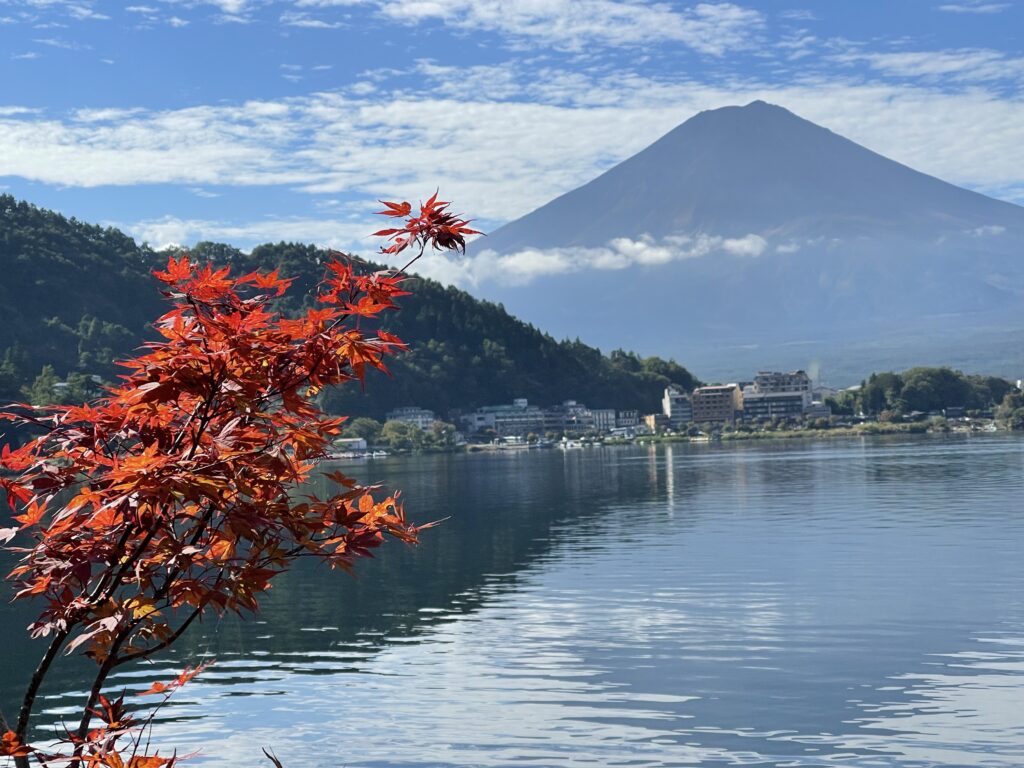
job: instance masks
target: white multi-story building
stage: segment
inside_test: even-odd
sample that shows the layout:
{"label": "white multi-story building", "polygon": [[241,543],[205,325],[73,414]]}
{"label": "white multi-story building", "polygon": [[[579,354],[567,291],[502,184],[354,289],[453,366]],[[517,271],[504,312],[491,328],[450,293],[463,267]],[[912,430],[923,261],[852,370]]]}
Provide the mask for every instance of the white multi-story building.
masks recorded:
{"label": "white multi-story building", "polygon": [[463,422],[469,433],[479,433],[491,429],[499,436],[518,435],[526,435],[531,432],[540,433],[544,431],[545,417],[544,412],[536,406],[530,406],[526,398],[517,398],[511,404],[484,406],[463,417]]}
{"label": "white multi-story building", "polygon": [[616,413],[614,409],[591,409],[591,413],[594,429],[599,432],[611,432],[616,426]]}
{"label": "white multi-story building", "polygon": [[404,407],[395,409],[387,413],[385,417],[387,421],[398,421],[414,425],[423,430],[429,429],[437,419],[433,411],[427,409],[411,406],[413,407]]}
{"label": "white multi-story building", "polygon": [[546,431],[560,432],[581,433],[589,431],[595,428],[592,411],[582,404],[578,403],[574,400],[566,400],[562,404],[544,409],[544,422]]}
{"label": "white multi-story building", "polygon": [[779,418],[801,418],[812,406],[812,389],[810,379],[804,371],[782,372],[762,372],[758,373],[753,383],[744,387],[742,400],[744,418],[748,420]]}
{"label": "white multi-story building", "polygon": [[762,371],[755,376],[754,385],[761,393],[772,393],[811,392],[811,382],[809,376],[802,370],[783,373]]}
{"label": "white multi-story building", "polygon": [[662,402],[662,413],[667,418],[672,429],[678,430],[693,420],[693,408],[690,395],[673,386],[665,387]]}
{"label": "white multi-story building", "polygon": [[634,409],[619,410],[616,420],[616,428],[623,429],[635,428],[641,424],[641,417],[639,411]]}

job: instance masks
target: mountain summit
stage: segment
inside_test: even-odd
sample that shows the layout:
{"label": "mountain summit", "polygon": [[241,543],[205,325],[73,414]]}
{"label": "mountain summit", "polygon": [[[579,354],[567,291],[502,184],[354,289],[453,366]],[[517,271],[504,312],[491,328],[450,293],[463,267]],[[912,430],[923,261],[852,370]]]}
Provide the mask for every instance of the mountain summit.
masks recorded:
{"label": "mountain summit", "polygon": [[[961,359],[947,342],[1019,321],[1024,295],[1024,208],[957,187],[904,166],[775,105],[759,102],[701,112],[642,151],[589,182],[478,241],[474,255],[489,254],[498,268],[524,256],[545,275],[523,285],[503,285],[499,277],[481,283],[479,291],[557,335],[578,336],[603,346],[636,346],[676,356],[727,375],[752,365],[807,365],[836,358],[837,345],[854,344],[887,350],[893,364],[927,362],[922,339],[941,338],[950,363]],[[869,350],[860,358],[866,367],[887,363]]]}

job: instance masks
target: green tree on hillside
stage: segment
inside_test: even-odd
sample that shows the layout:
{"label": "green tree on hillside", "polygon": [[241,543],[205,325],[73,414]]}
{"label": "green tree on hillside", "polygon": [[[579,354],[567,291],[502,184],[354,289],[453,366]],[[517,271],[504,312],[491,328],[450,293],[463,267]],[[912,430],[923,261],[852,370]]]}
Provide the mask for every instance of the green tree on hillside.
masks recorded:
{"label": "green tree on hillside", "polygon": [[58,401],[57,385],[60,381],[52,365],[45,365],[31,385],[22,389],[22,393],[31,405],[38,406],[54,404]]}
{"label": "green tree on hillside", "polygon": [[1018,430],[1024,429],[1024,394],[1018,391],[1013,391],[1006,394],[995,412],[995,416],[997,420],[1009,429]]}
{"label": "green tree on hillside", "polygon": [[915,367],[901,373],[874,373],[865,381],[858,394],[858,403],[865,413],[878,414],[884,411],[894,414],[902,414],[914,411],[928,412],[950,408],[985,409],[995,407],[1014,387],[1006,380],[990,376],[968,376],[959,371],[944,367]]}
{"label": "green tree on hillside", "polygon": [[368,417],[358,417],[347,423],[343,430],[344,437],[351,438],[363,438],[369,446],[375,444],[379,439],[383,426],[379,421]]}
{"label": "green tree on hillside", "polygon": [[25,363],[25,354],[17,344],[15,346],[6,348],[0,360],[0,402],[10,402],[18,398],[24,377],[23,370]]}
{"label": "green tree on hillside", "polygon": [[860,405],[865,413],[876,414],[884,410],[893,409],[899,399],[903,384],[901,377],[895,373],[888,372],[884,373],[872,373],[868,379],[862,385],[859,395]]}
{"label": "green tree on hillside", "polygon": [[395,420],[385,422],[380,434],[380,440],[393,450],[416,450],[422,448],[424,444],[424,435],[422,430],[414,424]]}

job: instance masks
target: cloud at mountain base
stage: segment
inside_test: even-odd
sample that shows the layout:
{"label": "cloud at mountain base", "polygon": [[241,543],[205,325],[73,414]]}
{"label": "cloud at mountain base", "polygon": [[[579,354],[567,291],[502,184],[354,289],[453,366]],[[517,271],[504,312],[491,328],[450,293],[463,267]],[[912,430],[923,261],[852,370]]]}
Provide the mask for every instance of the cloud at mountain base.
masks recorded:
{"label": "cloud at mountain base", "polygon": [[[622,270],[631,267],[655,267],[673,262],[716,255],[755,258],[767,251],[768,243],[762,236],[752,233],[739,238],[728,238],[702,233],[695,235],[675,235],[656,240],[646,235],[635,239],[625,237],[612,239],[604,247],[528,248],[506,254],[499,254],[492,250],[470,248],[469,255],[452,257],[433,256],[417,264],[416,271],[428,277],[465,288],[474,288],[486,283],[511,286],[523,286],[545,276],[573,273],[589,270]],[[475,242],[484,247],[487,240],[481,239]]]}

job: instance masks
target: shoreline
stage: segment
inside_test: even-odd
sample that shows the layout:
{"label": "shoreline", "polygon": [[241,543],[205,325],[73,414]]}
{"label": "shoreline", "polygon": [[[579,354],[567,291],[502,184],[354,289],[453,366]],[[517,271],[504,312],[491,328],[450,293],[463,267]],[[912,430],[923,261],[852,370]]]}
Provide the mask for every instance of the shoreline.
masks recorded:
{"label": "shoreline", "polygon": [[664,443],[689,444],[704,444],[734,442],[812,439],[835,439],[929,434],[950,436],[957,435],[963,436],[1009,434],[1013,431],[1005,428],[996,428],[993,422],[986,422],[979,428],[965,428],[959,425],[938,427],[925,422],[893,423],[867,422],[859,425],[824,428],[794,429],[748,432],[743,431],[722,433],[714,436],[660,435],[644,435],[633,438],[573,439],[569,448],[559,445],[470,443],[441,450],[435,449],[389,449],[388,454],[392,456],[444,453],[454,454],[465,453],[507,453],[541,450],[574,450],[607,446],[646,445]]}

